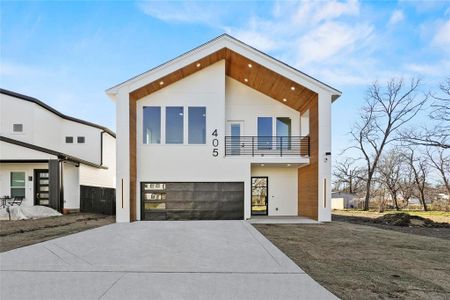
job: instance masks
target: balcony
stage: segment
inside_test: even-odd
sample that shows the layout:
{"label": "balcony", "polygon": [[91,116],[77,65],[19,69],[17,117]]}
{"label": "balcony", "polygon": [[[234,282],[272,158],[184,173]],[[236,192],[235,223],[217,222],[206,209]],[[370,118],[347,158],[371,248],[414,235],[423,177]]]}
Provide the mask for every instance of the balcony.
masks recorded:
{"label": "balcony", "polygon": [[225,136],[225,156],[241,156],[264,157],[310,157],[310,140],[309,136]]}

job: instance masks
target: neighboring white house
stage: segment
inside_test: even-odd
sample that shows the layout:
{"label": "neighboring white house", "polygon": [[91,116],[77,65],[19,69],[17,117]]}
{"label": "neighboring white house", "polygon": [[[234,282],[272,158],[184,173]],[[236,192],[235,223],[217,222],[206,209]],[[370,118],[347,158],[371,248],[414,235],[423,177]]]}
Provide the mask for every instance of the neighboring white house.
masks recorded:
{"label": "neighboring white house", "polygon": [[170,61],[109,89],[105,92],[116,103],[117,147],[117,167],[116,214],[118,223],[137,220],[212,219],[247,219],[257,215],[282,216],[304,216],[321,221],[331,221],[331,104],[341,95],[339,91],[227,35],[222,35]]}
{"label": "neighboring white house", "polygon": [[[64,115],[37,99],[0,88],[0,196],[20,196],[25,197],[22,205],[28,206],[37,205],[49,206],[62,212],[80,209],[80,197],[88,198],[95,194],[104,194],[102,188],[114,189],[116,184],[115,180],[116,166],[115,157],[116,153],[115,134],[107,128],[88,122]],[[115,199],[97,199],[104,201],[112,201]],[[94,203],[87,206],[97,206],[102,204]]]}
{"label": "neighboring white house", "polygon": [[351,193],[341,192],[333,192],[332,195],[332,209],[343,210],[341,209],[346,209],[359,208],[358,203],[362,203],[359,198],[356,198],[356,195]]}

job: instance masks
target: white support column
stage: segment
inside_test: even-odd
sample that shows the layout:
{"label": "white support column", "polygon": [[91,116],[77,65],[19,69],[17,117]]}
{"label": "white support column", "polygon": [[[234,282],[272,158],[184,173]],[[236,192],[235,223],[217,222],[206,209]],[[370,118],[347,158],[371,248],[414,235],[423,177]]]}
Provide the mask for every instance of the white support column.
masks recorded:
{"label": "white support column", "polygon": [[116,105],[116,149],[117,153],[116,158],[116,184],[116,222],[130,222],[130,197],[129,199],[130,191],[130,163],[129,158],[130,152],[129,145],[130,147],[129,136],[129,94],[122,88],[117,96]]}
{"label": "white support column", "polygon": [[327,222],[331,221],[331,145],[331,94],[324,92],[320,92],[318,99],[318,114],[319,118],[318,123],[318,134],[319,138],[318,149],[318,194],[318,221]]}

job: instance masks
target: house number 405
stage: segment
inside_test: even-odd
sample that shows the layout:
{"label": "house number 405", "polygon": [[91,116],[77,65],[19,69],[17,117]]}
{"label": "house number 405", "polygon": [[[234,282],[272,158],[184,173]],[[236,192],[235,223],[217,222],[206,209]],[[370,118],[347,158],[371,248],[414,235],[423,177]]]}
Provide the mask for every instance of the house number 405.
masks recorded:
{"label": "house number 405", "polygon": [[212,140],[213,151],[212,152],[213,157],[217,157],[219,154],[218,149],[219,143],[217,129],[216,129],[212,132],[212,136],[214,136],[214,138]]}

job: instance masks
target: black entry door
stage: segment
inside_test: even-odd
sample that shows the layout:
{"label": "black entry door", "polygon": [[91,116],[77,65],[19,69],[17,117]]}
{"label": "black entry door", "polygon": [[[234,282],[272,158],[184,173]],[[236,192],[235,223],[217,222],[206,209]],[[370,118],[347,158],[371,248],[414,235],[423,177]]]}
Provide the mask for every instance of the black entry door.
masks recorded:
{"label": "black entry door", "polygon": [[38,205],[49,206],[49,173],[48,169],[38,169],[34,171],[35,184],[34,187],[34,199],[35,205]]}
{"label": "black entry door", "polygon": [[268,215],[268,177],[252,177],[251,180],[252,184],[251,191],[251,215]]}

